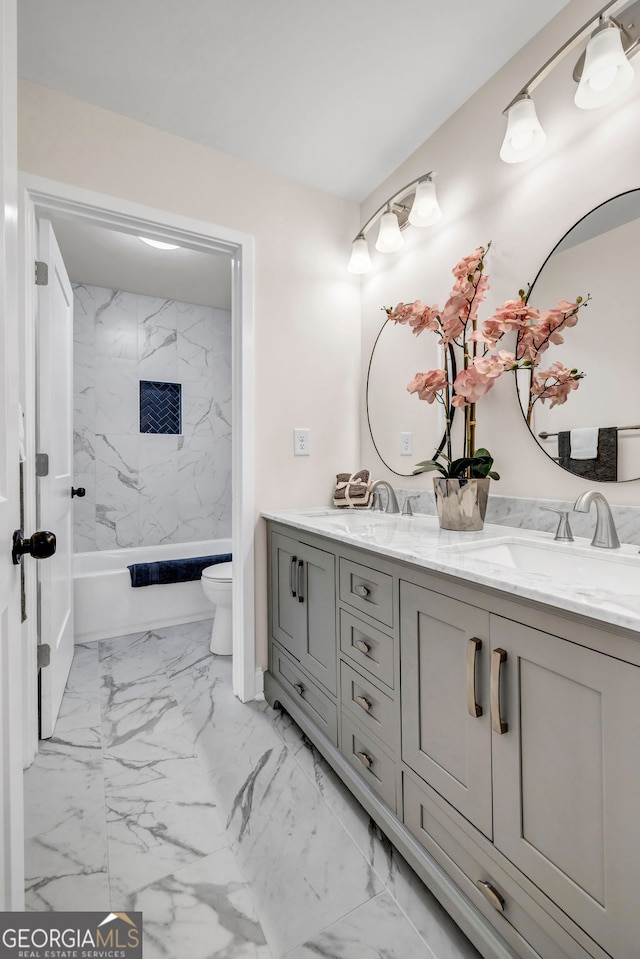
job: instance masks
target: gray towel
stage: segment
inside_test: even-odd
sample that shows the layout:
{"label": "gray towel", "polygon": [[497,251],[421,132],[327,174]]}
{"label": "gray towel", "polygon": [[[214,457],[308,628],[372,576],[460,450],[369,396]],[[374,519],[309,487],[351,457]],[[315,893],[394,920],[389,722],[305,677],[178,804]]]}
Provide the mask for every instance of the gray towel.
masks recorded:
{"label": "gray towel", "polygon": [[570,431],[563,431],[558,433],[558,461],[561,466],[575,475],[594,481],[605,482],[617,482],[618,452],[618,436],[616,427],[600,428],[598,432],[597,458],[590,460],[579,460],[570,458]]}

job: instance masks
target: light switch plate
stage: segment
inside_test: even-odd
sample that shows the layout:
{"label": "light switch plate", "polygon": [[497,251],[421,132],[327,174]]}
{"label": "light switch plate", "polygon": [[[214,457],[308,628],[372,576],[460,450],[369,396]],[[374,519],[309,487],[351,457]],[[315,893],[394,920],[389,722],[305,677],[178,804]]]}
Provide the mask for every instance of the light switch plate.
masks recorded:
{"label": "light switch plate", "polygon": [[310,430],[307,428],[294,428],[294,455],[299,456],[303,456],[310,455]]}

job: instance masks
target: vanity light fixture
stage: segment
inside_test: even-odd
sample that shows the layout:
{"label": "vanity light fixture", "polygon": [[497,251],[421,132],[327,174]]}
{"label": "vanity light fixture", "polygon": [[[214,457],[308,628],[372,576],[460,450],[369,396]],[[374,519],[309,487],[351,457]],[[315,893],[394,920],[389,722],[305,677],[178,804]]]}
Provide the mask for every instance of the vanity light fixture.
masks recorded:
{"label": "vanity light fixture", "polygon": [[180,249],[179,245],[169,243],[141,236],[138,238],[143,242],[154,248],[162,250],[171,250]]}
{"label": "vanity light fixture", "polygon": [[351,255],[347,268],[349,272],[356,274],[364,274],[370,271],[372,266],[366,234],[377,222],[379,226],[375,247],[379,252],[387,253],[396,252],[405,244],[402,231],[409,225],[421,228],[433,225],[441,218],[441,212],[436,195],[433,179],[435,172],[431,171],[412,181],[383,203],[369,219],[353,240]]}
{"label": "vanity light fixture", "polygon": [[[560,61],[581,43],[588,32],[592,31],[587,47],[574,68],[573,77],[578,84],[574,100],[577,106],[583,109],[591,109],[610,103],[630,85],[635,73],[628,59],[637,51],[640,40],[640,0],[622,7],[619,0],[610,0],[568,40],[536,73],[509,104],[504,112],[507,118],[507,127],[500,152],[501,159],[511,164],[530,159],[542,150],[546,142],[546,136],[537,116],[531,93],[544,80]],[[605,15],[613,6],[620,7],[615,17]]]}
{"label": "vanity light fixture", "polygon": [[381,216],[378,235],[376,240],[375,247],[379,252],[388,253],[396,252],[400,250],[404,244],[404,239],[401,234],[399,221],[396,213],[392,211],[388,203],[387,209]]}

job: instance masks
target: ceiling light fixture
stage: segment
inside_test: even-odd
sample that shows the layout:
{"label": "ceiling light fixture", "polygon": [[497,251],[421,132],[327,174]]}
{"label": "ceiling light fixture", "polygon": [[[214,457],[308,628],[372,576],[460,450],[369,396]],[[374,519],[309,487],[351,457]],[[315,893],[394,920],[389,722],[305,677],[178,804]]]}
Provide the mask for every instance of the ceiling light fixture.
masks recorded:
{"label": "ceiling light fixture", "polygon": [[138,238],[143,242],[154,248],[162,250],[175,250],[181,247],[178,245],[169,243],[162,241],[141,236]]}
{"label": "ceiling light fixture", "polygon": [[640,0],[621,8],[615,18],[604,15],[611,7],[620,6],[620,0],[610,0],[568,40],[538,71],[509,104],[504,112],[507,118],[507,126],[500,153],[501,160],[510,163],[522,162],[538,154],[545,147],[546,135],[538,119],[531,93],[567,55],[583,42],[587,33],[592,32],[586,49],[574,67],[573,78],[579,84],[574,99],[577,106],[583,109],[591,109],[610,103],[628,87],[633,80],[634,72],[629,60],[640,44]]}
{"label": "ceiling light fixture", "polygon": [[403,230],[409,225],[421,228],[433,225],[440,219],[442,214],[437,199],[433,179],[435,172],[431,171],[412,181],[383,203],[369,219],[353,240],[351,255],[347,268],[353,274],[363,274],[369,272],[372,266],[366,234],[377,222],[379,226],[375,247],[379,252],[387,253],[396,252],[404,246]]}

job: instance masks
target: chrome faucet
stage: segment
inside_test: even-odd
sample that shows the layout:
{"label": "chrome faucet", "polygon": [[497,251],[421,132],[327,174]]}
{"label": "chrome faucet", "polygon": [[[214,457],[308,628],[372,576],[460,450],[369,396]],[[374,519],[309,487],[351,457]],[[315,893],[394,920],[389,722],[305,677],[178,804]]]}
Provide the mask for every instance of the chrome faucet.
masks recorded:
{"label": "chrome faucet", "polygon": [[604,495],[598,491],[588,490],[579,496],[574,505],[574,511],[583,512],[588,512],[593,502],[596,506],[596,526],[591,545],[595,547],[614,549],[620,548],[620,543],[611,509]]}
{"label": "chrome faucet", "polygon": [[379,493],[376,492],[380,486],[386,488],[388,494],[386,504],[384,511],[388,513],[399,513],[400,511],[399,506],[395,492],[392,486],[386,480],[377,480],[371,485],[372,497],[372,508],[382,508],[380,507],[376,507],[375,503],[379,498]]}

